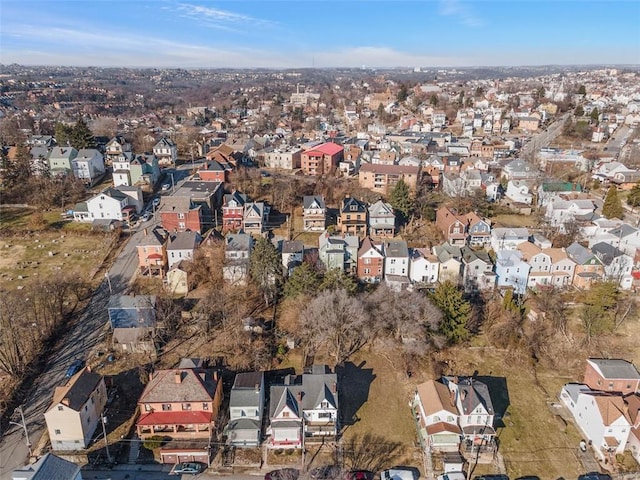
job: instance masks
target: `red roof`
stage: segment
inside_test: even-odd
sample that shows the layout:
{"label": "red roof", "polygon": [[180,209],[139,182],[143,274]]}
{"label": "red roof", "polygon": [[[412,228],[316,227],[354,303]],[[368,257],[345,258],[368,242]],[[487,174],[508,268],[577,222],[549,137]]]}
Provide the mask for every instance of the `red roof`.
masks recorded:
{"label": "red roof", "polygon": [[154,412],[141,415],[136,425],[165,425],[188,424],[207,424],[212,422],[212,413],[201,411],[162,411],[158,412]]}
{"label": "red roof", "polygon": [[344,150],[342,146],[335,143],[329,142],[318,146],[311,149],[305,153],[319,152],[324,155],[334,155]]}
{"label": "red roof", "polygon": [[164,257],[160,254],[155,253],[147,256],[148,259],[156,260],[157,259],[161,259]]}
{"label": "red roof", "polygon": [[368,172],[384,174],[412,174],[417,176],[420,171],[420,167],[415,166],[401,165],[374,164],[366,163],[360,166],[360,172]]}

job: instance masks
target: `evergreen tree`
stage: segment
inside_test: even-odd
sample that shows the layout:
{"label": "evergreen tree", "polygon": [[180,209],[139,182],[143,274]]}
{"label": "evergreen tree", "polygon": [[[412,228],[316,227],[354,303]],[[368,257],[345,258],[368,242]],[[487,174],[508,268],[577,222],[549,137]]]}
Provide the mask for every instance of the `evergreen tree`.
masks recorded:
{"label": "evergreen tree", "polygon": [[302,294],[306,294],[311,295],[317,292],[320,285],[320,277],[317,272],[309,263],[303,261],[302,265],[295,268],[287,280],[284,286],[284,295],[287,297],[295,297]]}
{"label": "evergreen tree", "polygon": [[447,280],[439,285],[430,297],[433,302],[443,313],[443,319],[440,325],[439,330],[446,338],[449,343],[457,343],[465,339],[468,335],[467,323],[471,316],[472,307],[470,303],[464,299],[463,294],[452,281]]}
{"label": "evergreen tree", "polygon": [[624,212],[622,204],[620,199],[618,196],[617,187],[610,187],[607,192],[602,210],[603,216],[608,219],[615,218],[622,219]]}
{"label": "evergreen tree", "polygon": [[580,85],[577,93],[581,95],[586,95],[586,89],[585,85]]}
{"label": "evergreen tree", "polygon": [[256,242],[251,253],[250,262],[250,275],[254,281],[262,291],[264,296],[266,306],[269,306],[276,297],[282,281],[282,268],[281,257],[276,247],[272,244],[270,240],[264,237],[260,237]]}
{"label": "evergreen tree", "polygon": [[56,123],[55,128],[54,138],[55,138],[58,145],[62,146],[66,146],[71,143],[72,128],[62,123]]}
{"label": "evergreen tree", "polygon": [[79,118],[75,125],[73,127],[71,133],[70,142],[72,146],[78,150],[88,148],[95,148],[95,142],[93,134],[86,123],[82,118]]}
{"label": "evergreen tree", "polygon": [[634,208],[640,206],[640,182],[638,182],[629,192],[627,199],[627,204],[632,207]]}
{"label": "evergreen tree", "polygon": [[592,121],[596,123],[596,125],[598,124],[599,120],[599,112],[597,108],[593,108],[593,109],[590,114],[590,119],[591,117]]}
{"label": "evergreen tree", "polygon": [[326,272],[320,285],[320,290],[344,290],[351,295],[355,293],[357,289],[357,283],[354,278],[348,275],[342,270],[337,267]]}
{"label": "evergreen tree", "polygon": [[581,316],[587,339],[590,340],[593,336],[612,331],[615,325],[616,307],[618,303],[619,293],[616,281],[594,283],[586,294],[581,310]]}
{"label": "evergreen tree", "polygon": [[18,145],[15,158],[13,161],[9,160],[3,152],[2,163],[5,170],[3,174],[4,185],[9,189],[14,188],[24,188],[25,184],[31,176],[31,159],[28,148],[23,145]]}
{"label": "evergreen tree", "polygon": [[579,105],[575,108],[574,112],[574,116],[579,117],[584,116],[584,108],[580,105]]}
{"label": "evergreen tree", "polygon": [[414,204],[409,187],[404,181],[403,179],[400,179],[393,189],[389,198],[389,202],[397,214],[401,216],[403,221],[406,221],[409,217],[414,208]]}
{"label": "evergreen tree", "polygon": [[407,85],[403,83],[401,85],[396,98],[399,103],[401,103],[407,100],[409,94]]}

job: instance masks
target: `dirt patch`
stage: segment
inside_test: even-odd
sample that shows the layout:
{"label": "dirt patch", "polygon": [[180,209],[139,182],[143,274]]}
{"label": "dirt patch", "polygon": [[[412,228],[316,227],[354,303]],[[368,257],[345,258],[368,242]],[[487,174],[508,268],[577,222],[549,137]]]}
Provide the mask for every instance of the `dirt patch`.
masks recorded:
{"label": "dirt patch", "polygon": [[19,262],[23,259],[26,249],[26,245],[14,245],[7,242],[1,243],[0,252],[0,270],[5,269],[11,269]]}

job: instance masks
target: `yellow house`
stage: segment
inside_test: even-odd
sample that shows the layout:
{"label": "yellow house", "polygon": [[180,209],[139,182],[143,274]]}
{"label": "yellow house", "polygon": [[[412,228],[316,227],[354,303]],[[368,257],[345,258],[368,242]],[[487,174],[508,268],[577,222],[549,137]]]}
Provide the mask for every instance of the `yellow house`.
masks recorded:
{"label": "yellow house", "polygon": [[72,376],[66,385],[55,389],[52,406],[44,413],[53,451],[66,451],[83,449],[88,446],[95,430],[101,420],[101,416],[107,401],[106,385],[102,376],[85,368]]}

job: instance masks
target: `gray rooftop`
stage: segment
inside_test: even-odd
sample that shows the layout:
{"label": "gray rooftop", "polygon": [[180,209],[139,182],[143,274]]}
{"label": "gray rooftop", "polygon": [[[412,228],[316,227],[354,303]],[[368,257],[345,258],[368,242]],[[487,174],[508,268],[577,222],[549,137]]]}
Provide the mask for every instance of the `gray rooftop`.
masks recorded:
{"label": "gray rooftop", "polygon": [[622,359],[603,359],[591,358],[587,360],[601,371],[603,377],[607,379],[631,379],[640,380],[640,374],[633,363],[627,361]]}
{"label": "gray rooftop", "polygon": [[109,319],[113,328],[148,327],[154,326],[156,322],[155,308],[156,304],[156,296],[142,295],[133,296],[125,295],[112,295],[109,301],[108,308]]}
{"label": "gray rooftop", "polygon": [[80,471],[80,466],[67,460],[61,458],[51,453],[47,453],[33,464],[17,469],[12,472],[12,480],[75,480]]}
{"label": "gray rooftop", "polygon": [[63,403],[75,411],[79,411],[88,400],[91,394],[102,380],[102,376],[96,373],[92,372],[87,368],[83,368],[82,370],[74,375],[64,387],[57,387],[54,393],[53,404],[52,409],[59,403]]}
{"label": "gray rooftop", "polygon": [[306,209],[312,208],[312,205],[316,204],[318,208],[322,209],[326,208],[326,206],[323,197],[319,195],[305,195],[303,198],[303,208]]}
{"label": "gray rooftop", "polygon": [[193,250],[200,244],[201,240],[200,236],[197,232],[189,231],[183,232],[177,232],[170,235],[170,241],[167,247],[167,251],[176,250]]}
{"label": "gray rooftop", "polygon": [[404,241],[391,241],[385,244],[385,255],[387,258],[392,257],[408,257],[409,253],[407,243]]}

